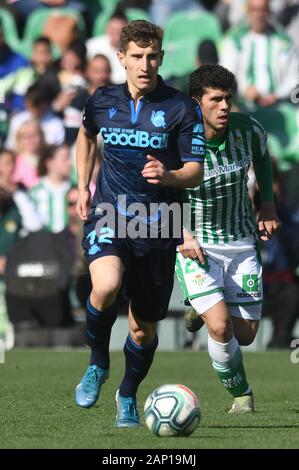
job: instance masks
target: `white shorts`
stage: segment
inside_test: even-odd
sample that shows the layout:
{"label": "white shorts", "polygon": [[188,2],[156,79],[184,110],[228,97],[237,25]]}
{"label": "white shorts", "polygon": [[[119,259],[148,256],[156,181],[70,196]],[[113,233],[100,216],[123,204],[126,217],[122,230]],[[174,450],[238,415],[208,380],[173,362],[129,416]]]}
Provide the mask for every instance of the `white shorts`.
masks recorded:
{"label": "white shorts", "polygon": [[220,301],[225,300],[231,316],[252,320],[260,320],[261,314],[263,297],[262,280],[262,268],[260,258],[256,250],[255,245],[244,250],[239,251],[226,249],[224,250],[205,248],[203,249],[207,255],[205,265],[200,264],[198,260],[193,260],[189,258],[185,258],[179,253],[177,253],[176,265],[176,273],[183,291],[184,299],[189,301],[200,315]]}

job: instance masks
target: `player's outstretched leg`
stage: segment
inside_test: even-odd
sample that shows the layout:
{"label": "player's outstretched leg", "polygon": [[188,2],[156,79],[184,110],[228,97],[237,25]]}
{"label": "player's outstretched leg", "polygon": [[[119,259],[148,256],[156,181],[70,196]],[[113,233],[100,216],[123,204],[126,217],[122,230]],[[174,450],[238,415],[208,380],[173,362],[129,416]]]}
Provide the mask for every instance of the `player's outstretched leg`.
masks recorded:
{"label": "player's outstretched leg", "polygon": [[141,346],[136,344],[132,339],[130,335],[128,335],[124,348],[125,359],[126,363],[125,368],[125,374],[122,381],[116,396],[117,413],[116,418],[116,427],[134,427],[138,426],[140,421],[138,413],[136,397],[137,390],[140,383],[146,376],[152,363],[153,359],[158,343],[158,338],[156,334],[151,343]]}
{"label": "player's outstretched leg", "polygon": [[229,413],[250,413],[254,411],[254,406],[252,390],[247,381],[243,361],[242,354],[237,339],[233,336],[227,343],[223,343],[216,341],[209,335],[208,338],[208,346],[209,354],[212,360],[213,367],[224,386],[234,399],[232,407]]}
{"label": "player's outstretched leg", "polygon": [[116,311],[115,304],[102,311],[98,310],[92,306],[88,298],[87,307],[87,339],[91,349],[90,363],[85,374],[76,389],[76,401],[79,406],[89,408],[95,404],[99,396],[102,384],[108,379],[110,362],[109,353],[109,346],[111,330],[117,316]]}

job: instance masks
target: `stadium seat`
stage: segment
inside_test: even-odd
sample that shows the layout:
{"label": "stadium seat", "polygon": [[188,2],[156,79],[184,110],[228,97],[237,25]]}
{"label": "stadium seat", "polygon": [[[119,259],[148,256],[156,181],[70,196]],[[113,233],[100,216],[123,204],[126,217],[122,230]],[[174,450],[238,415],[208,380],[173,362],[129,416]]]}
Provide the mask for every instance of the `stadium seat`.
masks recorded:
{"label": "stadium seat", "polygon": [[167,21],[164,30],[164,38],[167,42],[172,41],[177,41],[185,39],[192,38],[198,42],[204,39],[212,39],[217,43],[221,37],[221,28],[218,20],[216,16],[208,12],[194,11],[184,13],[184,12],[173,13]]}
{"label": "stadium seat", "polygon": [[282,103],[274,107],[268,108],[260,108],[251,114],[263,125],[268,134],[268,140],[270,152],[276,159],[281,170],[288,169],[288,163],[299,162],[299,110],[293,105],[289,103]]}
{"label": "stadium seat", "polygon": [[5,41],[11,48],[17,52],[22,52],[21,48],[22,48],[21,42],[18,36],[17,28],[16,25],[15,20],[12,14],[7,10],[3,8],[0,8],[0,18],[3,26]]}
{"label": "stadium seat", "polygon": [[92,37],[100,36],[105,34],[105,29],[108,19],[112,16],[113,12],[114,11],[106,10],[97,15],[93,24],[92,33]]}
{"label": "stadium seat", "polygon": [[[74,17],[77,21],[78,28],[84,40],[86,33],[86,28],[84,20],[81,14],[75,11],[74,9],[66,7],[52,9],[40,8],[32,12],[28,17],[25,26],[23,41],[24,50],[24,54],[29,58],[31,54],[32,43],[40,36],[42,36],[44,27],[48,18],[51,16],[56,14],[60,16],[69,16]],[[56,53],[57,56],[57,50]]]}
{"label": "stadium seat", "polygon": [[189,73],[194,70],[196,63],[197,50],[200,43],[206,39],[211,39],[217,44],[221,38],[221,30],[220,25],[217,19],[213,14],[206,12],[199,12],[181,12],[173,14],[166,23],[164,31],[164,40],[163,47],[166,53],[163,65],[161,69],[161,73],[166,80],[171,76],[182,76]]}
{"label": "stadium seat", "polygon": [[124,11],[129,21],[139,20],[143,20],[150,21],[150,17],[148,13],[144,10],[140,8],[128,8]]}
{"label": "stadium seat", "polygon": [[102,11],[96,17],[93,24],[92,31],[92,35],[93,37],[98,36],[105,34],[105,27],[107,22],[109,18],[113,13],[117,7],[118,3],[122,0],[98,0],[99,5],[100,3],[101,9]]}
{"label": "stadium seat", "polygon": [[111,11],[112,13],[120,2],[122,0],[98,0],[98,1],[102,8],[103,12],[107,10]]}

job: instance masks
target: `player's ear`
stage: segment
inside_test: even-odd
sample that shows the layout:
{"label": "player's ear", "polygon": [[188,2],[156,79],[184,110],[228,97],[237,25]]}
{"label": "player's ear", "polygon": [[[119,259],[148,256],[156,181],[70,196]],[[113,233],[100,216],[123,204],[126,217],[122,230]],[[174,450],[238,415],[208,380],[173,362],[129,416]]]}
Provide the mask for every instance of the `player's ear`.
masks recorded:
{"label": "player's ear", "polygon": [[118,51],[117,54],[120,64],[124,67],[126,67],[125,58],[125,56],[123,52],[122,51]]}

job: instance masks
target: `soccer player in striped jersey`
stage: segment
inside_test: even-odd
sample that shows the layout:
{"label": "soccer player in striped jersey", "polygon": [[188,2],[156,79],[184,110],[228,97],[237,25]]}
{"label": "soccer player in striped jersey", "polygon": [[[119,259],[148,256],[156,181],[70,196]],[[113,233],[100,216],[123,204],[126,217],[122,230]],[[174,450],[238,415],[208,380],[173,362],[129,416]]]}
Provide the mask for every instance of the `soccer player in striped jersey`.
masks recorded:
{"label": "soccer player in striped jersey", "polygon": [[[203,182],[196,188],[185,190],[191,205],[192,221],[195,237],[185,228],[184,237],[184,244],[180,246],[177,256],[176,270],[185,298],[193,307],[186,312],[186,326],[191,331],[196,331],[204,322],[208,330],[208,348],[214,369],[222,382],[234,399],[230,413],[254,411],[252,390],[247,381],[241,351],[239,345],[248,345],[253,342],[257,332],[261,315],[262,299],[262,269],[258,246],[258,236],[263,240],[269,240],[280,224],[273,202],[271,162],[267,148],[265,131],[256,120],[247,115],[239,113],[230,113],[232,102],[232,94],[235,87],[235,78],[233,74],[219,65],[204,65],[191,74],[190,83],[190,94],[199,102],[202,111],[207,142]],[[262,200],[261,212],[256,226],[247,189],[248,169],[253,164]]]}

